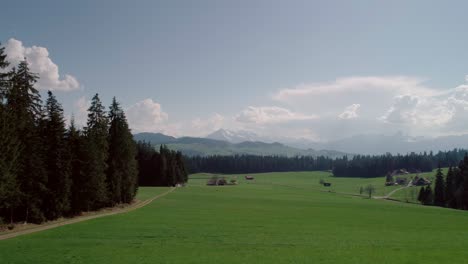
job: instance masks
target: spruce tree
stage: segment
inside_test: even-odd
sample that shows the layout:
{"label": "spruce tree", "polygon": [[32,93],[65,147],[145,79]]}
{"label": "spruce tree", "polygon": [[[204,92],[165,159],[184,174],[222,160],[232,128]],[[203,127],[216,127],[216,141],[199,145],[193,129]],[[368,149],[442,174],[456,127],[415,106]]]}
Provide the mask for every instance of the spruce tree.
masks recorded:
{"label": "spruce tree", "polygon": [[445,189],[444,176],[441,169],[440,165],[439,165],[437,170],[435,182],[434,193],[434,205],[439,206],[445,206],[445,198],[444,191]]}
{"label": "spruce tree", "polygon": [[70,199],[71,211],[72,214],[77,214],[82,211],[87,209],[87,200],[85,188],[86,188],[86,179],[84,176],[84,171],[86,158],[86,154],[84,150],[85,146],[85,140],[80,131],[75,126],[74,118],[72,118],[66,136],[68,148],[70,155],[69,159],[70,159],[71,170],[70,174],[71,180],[71,187],[70,189],[71,195]]}
{"label": "spruce tree", "polygon": [[43,137],[45,142],[44,147],[47,154],[45,160],[48,178],[47,184],[48,192],[47,198],[44,205],[46,216],[50,219],[54,219],[68,213],[70,209],[70,188],[71,182],[70,177],[71,171],[70,156],[66,139],[66,130],[62,107],[58,102],[53,94],[49,90],[46,105],[46,117],[44,121],[45,125],[44,133]]}
{"label": "spruce tree", "polygon": [[426,205],[431,205],[433,204],[433,200],[434,196],[433,192],[430,186],[431,185],[427,185],[425,189],[424,199],[423,204]]}
{"label": "spruce tree", "polygon": [[108,153],[108,120],[103,106],[99,98],[98,93],[92,98],[91,105],[88,110],[88,118],[87,125],[85,129],[85,139],[86,161],[83,175],[84,177],[83,181],[85,185],[83,192],[84,200],[83,202],[86,210],[94,210],[102,207],[108,204],[108,193],[106,183],[106,177]]}
{"label": "spruce tree", "polygon": [[159,165],[160,184],[157,185],[169,186],[169,182],[168,158],[168,149],[163,145],[160,146],[159,157],[160,158],[159,163],[160,167]]}
{"label": "spruce tree", "polygon": [[455,189],[455,184],[454,180],[455,180],[454,172],[452,168],[452,166],[450,166],[447,173],[446,179],[445,190],[444,190],[446,206],[449,207],[453,208],[456,206],[455,203],[455,193],[456,187]]}
{"label": "spruce tree", "polygon": [[418,195],[417,200],[421,202],[421,204],[424,204],[424,202],[426,199],[426,195],[425,188],[423,187],[421,187]]}
{"label": "spruce tree", "polygon": [[461,161],[459,167],[461,180],[460,178],[461,184],[460,188],[461,196],[461,203],[460,205],[461,209],[468,210],[468,154],[465,154],[465,158]]}
{"label": "spruce tree", "polygon": [[7,111],[10,111],[11,117],[15,122],[11,124],[21,145],[20,160],[18,168],[18,182],[21,196],[19,209],[23,212],[22,218],[26,221],[37,222],[41,222],[45,219],[41,210],[43,201],[47,191],[46,187],[47,177],[43,160],[44,155],[43,148],[43,143],[40,135],[40,128],[42,113],[40,96],[34,85],[38,79],[37,75],[30,72],[27,61],[21,61],[17,70],[13,71],[9,90],[6,95],[7,101],[6,105]]}
{"label": "spruce tree", "polygon": [[109,110],[109,118],[110,124],[108,140],[109,148],[107,178],[111,206],[117,203],[127,203],[131,202],[136,194],[137,188],[137,177],[138,175],[136,158],[136,147],[124,113],[119,104],[114,97]]}
{"label": "spruce tree", "polygon": [[5,97],[10,88],[10,74],[5,71],[9,64],[6,59],[6,55],[4,52],[4,47],[0,47],[0,221],[2,217],[6,220],[13,222],[13,209],[18,206],[19,194],[19,186],[17,180],[17,174],[19,167],[21,150],[21,146],[14,129],[11,124],[15,123],[10,113],[5,104]]}

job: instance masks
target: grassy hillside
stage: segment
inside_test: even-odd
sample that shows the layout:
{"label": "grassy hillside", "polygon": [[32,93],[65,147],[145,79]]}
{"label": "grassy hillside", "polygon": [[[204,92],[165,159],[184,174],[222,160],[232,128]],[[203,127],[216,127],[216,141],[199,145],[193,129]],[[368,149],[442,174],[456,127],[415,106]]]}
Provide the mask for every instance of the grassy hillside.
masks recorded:
{"label": "grassy hillside", "polygon": [[[468,212],[412,204],[370,199],[341,193],[357,193],[359,186],[374,182],[382,194],[388,191],[383,186],[383,178],[365,179],[331,178],[327,172],[304,172],[300,173],[276,173],[254,174],[255,180],[246,182],[241,175],[227,175],[238,179],[240,185],[214,187],[205,185],[208,174],[191,175],[190,184],[138,210],[125,214],[101,218],[20,237],[0,242],[0,263],[463,263],[468,256],[468,232],[465,227],[468,220]],[[141,188],[140,195],[145,198],[161,192],[162,188]],[[328,189],[318,184],[321,177],[332,183],[332,188]]]}

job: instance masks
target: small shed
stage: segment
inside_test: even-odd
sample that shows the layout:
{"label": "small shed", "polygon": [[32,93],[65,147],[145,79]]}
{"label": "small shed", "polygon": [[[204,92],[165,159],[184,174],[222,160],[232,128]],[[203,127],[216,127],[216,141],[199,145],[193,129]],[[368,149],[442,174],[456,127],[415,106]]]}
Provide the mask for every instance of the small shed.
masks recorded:
{"label": "small shed", "polygon": [[328,187],[332,186],[331,185],[331,183],[324,182],[323,185],[323,186]]}
{"label": "small shed", "polygon": [[254,177],[252,176],[245,176],[245,179],[248,180],[254,180]]}

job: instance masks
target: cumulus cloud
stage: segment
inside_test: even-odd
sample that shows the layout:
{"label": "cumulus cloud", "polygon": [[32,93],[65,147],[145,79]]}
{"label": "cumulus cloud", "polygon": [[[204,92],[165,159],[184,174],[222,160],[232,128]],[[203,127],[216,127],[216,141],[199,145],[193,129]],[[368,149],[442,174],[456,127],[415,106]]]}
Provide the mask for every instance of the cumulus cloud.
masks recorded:
{"label": "cumulus cloud", "polygon": [[287,109],[275,106],[263,107],[258,107],[250,106],[244,110],[236,117],[236,121],[244,123],[267,124],[272,124],[288,122],[292,121],[309,120],[319,118],[315,115],[306,115],[301,113],[293,112]]}
{"label": "cumulus cloud", "polygon": [[[464,84],[452,89],[438,90],[426,86],[416,78],[399,78],[386,80],[382,77],[367,78],[360,80],[350,79],[349,83],[345,85],[347,78],[342,79],[334,85],[344,85],[327,93],[326,88],[319,92],[307,93],[300,96],[290,95],[286,101],[280,102],[281,106],[250,106],[233,115],[223,115],[218,113],[205,117],[199,117],[177,122],[169,122],[167,114],[162,111],[161,105],[149,99],[142,100],[127,109],[127,115],[132,129],[136,132],[148,131],[159,132],[176,136],[203,136],[221,128],[239,130],[247,130],[261,135],[266,138],[297,138],[301,137],[316,140],[334,140],[359,134],[393,134],[400,131],[406,134],[416,136],[435,136],[453,134],[468,133],[468,84]],[[86,101],[82,98],[77,105],[81,105],[81,109],[86,109]],[[342,87],[352,87],[351,92]],[[365,87],[358,87],[357,82]]]}
{"label": "cumulus cloud", "polygon": [[130,126],[134,132],[164,132],[166,128],[166,123],[168,119],[168,114],[162,111],[162,108],[160,104],[155,102],[152,99],[148,98],[140,101],[126,109],[127,118]]}
{"label": "cumulus cloud", "polygon": [[392,123],[414,123],[416,118],[415,113],[415,109],[418,103],[418,98],[414,96],[405,95],[403,96],[398,96],[394,98],[394,103],[391,107],[380,119],[385,122]]}
{"label": "cumulus cloud", "polygon": [[359,104],[353,104],[345,108],[344,112],[337,116],[341,119],[354,119],[358,117],[358,113],[357,112],[361,105]]}
{"label": "cumulus cloud", "polygon": [[206,135],[207,134],[211,132],[219,129],[223,127],[226,121],[225,117],[217,113],[214,114],[214,115],[206,119],[196,118],[191,121],[191,125],[190,130],[193,131],[193,135],[198,136]]}
{"label": "cumulus cloud", "polygon": [[63,91],[69,91],[78,89],[81,86],[75,77],[67,74],[60,76],[59,71],[59,67],[52,61],[46,48],[37,46],[25,47],[21,41],[11,38],[5,43],[5,52],[7,55],[7,60],[13,65],[17,65],[18,63],[26,58],[31,71],[38,74],[40,78],[36,84],[37,88],[42,90]]}

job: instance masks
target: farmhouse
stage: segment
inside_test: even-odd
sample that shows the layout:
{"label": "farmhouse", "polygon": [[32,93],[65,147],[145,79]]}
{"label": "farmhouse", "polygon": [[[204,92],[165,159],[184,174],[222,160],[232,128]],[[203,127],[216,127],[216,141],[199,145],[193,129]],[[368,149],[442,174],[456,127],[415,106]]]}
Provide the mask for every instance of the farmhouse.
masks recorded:
{"label": "farmhouse", "polygon": [[207,185],[212,186],[218,185],[217,184],[217,178],[211,178],[207,181]]}
{"label": "farmhouse", "polygon": [[396,184],[401,185],[405,185],[407,184],[407,180],[406,178],[398,177],[396,179]]}
{"label": "farmhouse", "polygon": [[410,173],[405,169],[397,169],[399,170],[394,170],[391,174],[391,176],[401,175],[405,175]]}
{"label": "farmhouse", "polygon": [[427,179],[422,177],[420,178],[417,176],[413,179],[412,184],[416,186],[421,186],[430,185],[431,183],[432,182]]}

